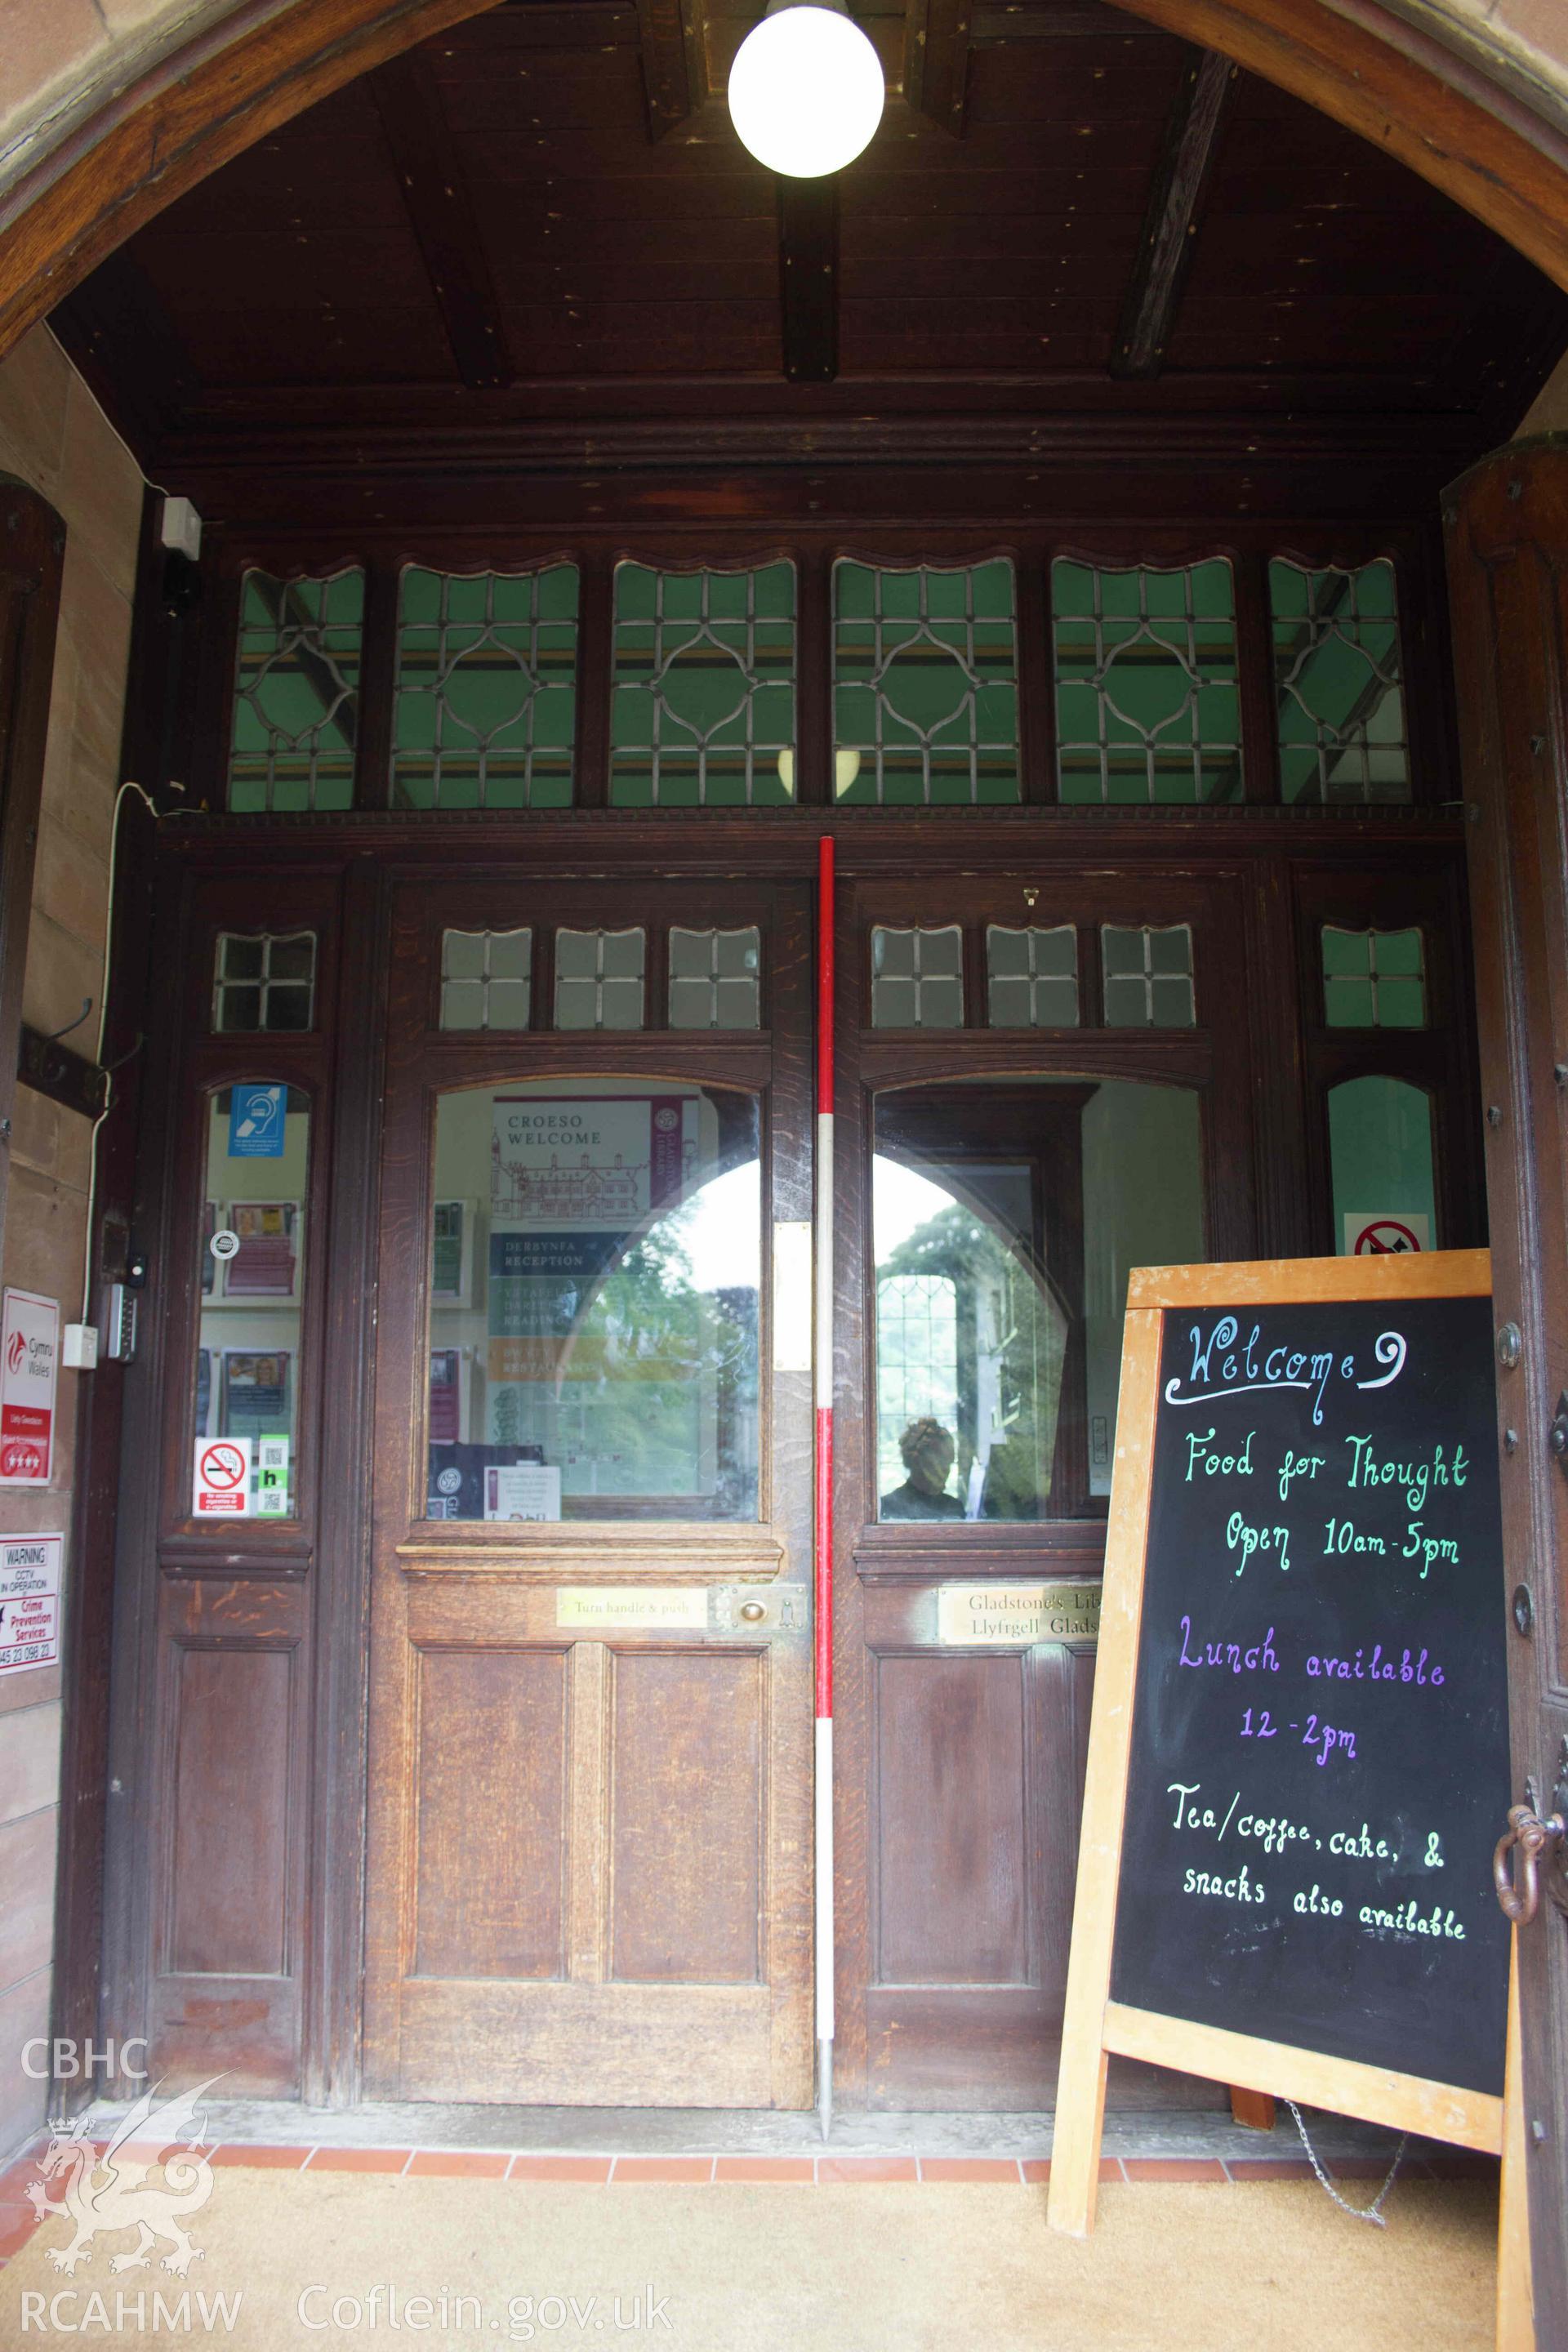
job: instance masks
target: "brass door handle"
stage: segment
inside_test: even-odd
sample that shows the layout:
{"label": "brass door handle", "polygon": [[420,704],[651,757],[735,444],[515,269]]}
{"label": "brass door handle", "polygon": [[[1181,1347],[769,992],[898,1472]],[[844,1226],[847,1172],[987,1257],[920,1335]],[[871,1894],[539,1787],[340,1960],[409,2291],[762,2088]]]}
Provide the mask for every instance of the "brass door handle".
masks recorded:
{"label": "brass door handle", "polygon": [[[1560,1812],[1542,1820],[1527,1805],[1515,1805],[1508,1813],[1509,1830],[1494,1850],[1493,1874],[1498,1901],[1505,1916],[1516,1926],[1528,1924],[1535,1916],[1539,1902],[1539,1865],[1542,1855],[1568,1834],[1568,1827]],[[1513,1849],[1518,1849],[1519,1863],[1510,1859]]]}

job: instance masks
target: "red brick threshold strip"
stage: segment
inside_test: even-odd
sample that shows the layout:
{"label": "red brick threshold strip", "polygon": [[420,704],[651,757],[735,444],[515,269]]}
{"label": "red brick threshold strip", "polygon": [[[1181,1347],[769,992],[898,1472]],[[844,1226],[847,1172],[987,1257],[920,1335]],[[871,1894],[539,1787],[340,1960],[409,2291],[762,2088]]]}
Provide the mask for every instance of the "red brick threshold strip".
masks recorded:
{"label": "red brick threshold strip", "polygon": [[[467,2178],[599,2185],[633,2184],[694,2185],[763,2184],[838,2186],[897,2183],[1039,2185],[1049,2179],[1049,2159],[844,2153],[710,2156],[588,2155],[228,2143],[211,2151],[215,2167],[343,2172],[406,2177]],[[1312,2174],[1304,2158],[1262,2156],[1240,2158],[1104,2158],[1100,2177],[1107,2182],[1212,2184],[1309,2180]],[[26,2244],[38,2222],[26,2191],[46,2142],[41,2140],[0,2174],[0,2268]],[[1402,2177],[1417,2179],[1496,2177],[1496,2160],[1456,2153],[1407,2158]],[[1336,2181],[1381,2180],[1388,2168],[1384,2158],[1353,2158],[1331,2162],[1327,2168]]]}

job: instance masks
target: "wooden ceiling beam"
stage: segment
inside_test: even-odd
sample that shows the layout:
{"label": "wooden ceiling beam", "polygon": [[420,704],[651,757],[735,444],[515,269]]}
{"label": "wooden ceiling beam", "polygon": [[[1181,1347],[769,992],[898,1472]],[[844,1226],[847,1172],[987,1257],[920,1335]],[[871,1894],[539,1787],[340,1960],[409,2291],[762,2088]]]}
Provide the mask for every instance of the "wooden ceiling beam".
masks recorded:
{"label": "wooden ceiling beam", "polygon": [[970,39],[974,0],[910,0],[905,24],[903,90],[907,104],[957,138],[964,134]]}
{"label": "wooden ceiling beam", "polygon": [[839,216],[837,177],[831,174],[816,180],[776,176],[784,375],[789,382],[823,383],[836,379],[838,370],[838,273]]}
{"label": "wooden ceiling beam", "polygon": [[637,0],[649,139],[655,144],[698,110],[710,96],[702,0]]}
{"label": "wooden ceiling beam", "polygon": [[510,383],[515,374],[457,140],[452,133],[428,60],[417,51],[409,51],[378,67],[365,78],[386,138],[395,173],[458,371],[468,389],[486,389]]}
{"label": "wooden ceiling beam", "polygon": [[1110,374],[1121,378],[1152,378],[1159,373],[1169,344],[1230,95],[1238,70],[1232,61],[1214,51],[1199,51],[1184,75],[1168,120],[1160,160],[1155,171],[1136,263],[1127,289],[1112,350]]}

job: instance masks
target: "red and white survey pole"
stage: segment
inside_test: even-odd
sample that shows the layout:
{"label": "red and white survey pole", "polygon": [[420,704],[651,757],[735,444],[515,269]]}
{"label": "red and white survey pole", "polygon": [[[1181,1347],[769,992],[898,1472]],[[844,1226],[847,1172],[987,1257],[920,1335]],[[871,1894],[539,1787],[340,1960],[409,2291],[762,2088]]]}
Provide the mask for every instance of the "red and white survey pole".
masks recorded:
{"label": "red and white survey pole", "polygon": [[814,1529],[815,1834],[815,2002],[817,2051],[817,2106],[822,2137],[827,2138],[832,2114],[835,1998],[834,1823],[832,1653],[834,1616],[833,1487],[834,1255],[834,992],[835,874],[833,841],[824,837],[819,845],[817,926],[817,1018],[814,1385],[816,1461]]}

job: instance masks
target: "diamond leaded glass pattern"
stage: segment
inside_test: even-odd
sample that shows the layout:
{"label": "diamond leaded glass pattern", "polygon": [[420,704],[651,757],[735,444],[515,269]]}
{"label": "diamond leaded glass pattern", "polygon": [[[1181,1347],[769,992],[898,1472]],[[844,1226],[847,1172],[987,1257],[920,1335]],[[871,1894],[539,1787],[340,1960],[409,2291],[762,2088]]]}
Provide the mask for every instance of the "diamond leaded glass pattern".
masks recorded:
{"label": "diamond leaded glass pattern", "polygon": [[282,579],[253,567],[242,575],[227,803],[237,813],[346,810],[353,803],[364,597],[364,571],[352,566],[324,577]]}
{"label": "diamond leaded glass pattern", "polygon": [[1419,927],[1398,930],[1358,930],[1338,926],[1323,926],[1321,935],[1325,1020],[1329,1027],[1419,1028],[1426,1024],[1426,1003],[1423,935]]}
{"label": "diamond leaded glass pattern", "polygon": [[1381,558],[1357,569],[1331,567],[1310,570],[1283,559],[1273,559],[1268,567],[1281,793],[1285,802],[1404,803],[1412,795],[1404,708],[1394,572],[1391,562]]}
{"label": "diamond leaded glass pattern", "polygon": [[616,566],[615,584],[615,681],[612,713],[611,800],[620,806],[719,806],[782,803],[793,799],[795,682],[795,566],[784,561],[750,572],[668,573],[628,562]]}
{"label": "diamond leaded glass pattern", "polygon": [[1020,799],[1014,568],[1000,559],[966,569],[879,570],[847,560],[836,563],[834,576],[835,712],[837,796],[847,804],[1008,804]]}
{"label": "diamond leaded glass pattern", "polygon": [[392,771],[394,805],[411,808],[472,809],[561,808],[572,802],[576,702],[578,567],[563,563],[534,572],[452,574],[409,567],[401,580]]}
{"label": "diamond leaded glass pattern", "polygon": [[1051,565],[1059,796],[1066,803],[1207,804],[1241,798],[1241,761],[1233,578],[1229,562],[1216,558],[1182,569],[1103,569],[1061,558]]}

